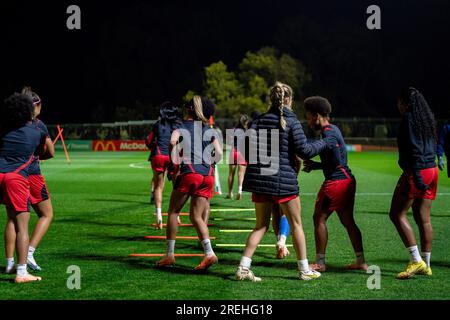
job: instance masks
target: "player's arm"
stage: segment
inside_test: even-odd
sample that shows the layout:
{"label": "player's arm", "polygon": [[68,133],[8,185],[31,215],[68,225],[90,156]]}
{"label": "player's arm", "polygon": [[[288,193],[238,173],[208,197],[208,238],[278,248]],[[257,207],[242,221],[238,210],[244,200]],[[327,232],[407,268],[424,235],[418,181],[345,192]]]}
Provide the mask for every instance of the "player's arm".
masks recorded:
{"label": "player's arm", "polygon": [[156,138],[156,132],[158,123],[154,123],[156,124],[152,127],[152,130],[147,137],[146,141],[146,145],[148,149],[153,149],[155,144]]}
{"label": "player's arm", "polygon": [[304,160],[303,165],[303,169],[301,170],[307,173],[308,173],[315,170],[322,170],[323,168],[323,164],[320,162],[315,161],[311,160]]}
{"label": "player's arm", "polygon": [[425,184],[422,177],[420,173],[420,168],[416,165],[421,162],[422,158],[421,153],[422,147],[419,141],[421,141],[416,138],[416,134],[413,128],[411,116],[408,116],[405,120],[406,125],[405,126],[405,130],[407,130],[408,143],[411,150],[411,159],[413,174],[413,180],[416,188],[423,191],[429,189],[429,185]]}
{"label": "player's arm", "polygon": [[42,152],[39,157],[40,160],[47,160],[49,159],[54,158],[55,153],[55,149],[51,139],[48,137],[46,137],[42,151]]}
{"label": "player's arm", "polygon": [[328,141],[327,140],[328,138],[315,141],[311,143],[308,142],[300,122],[297,119],[293,124],[291,131],[292,136],[296,155],[303,159],[310,159],[319,154],[327,148]]}
{"label": "player's arm", "polygon": [[214,157],[215,163],[221,162],[219,161],[222,159],[223,153],[223,149],[221,144],[220,143],[219,139],[213,139],[214,155]]}

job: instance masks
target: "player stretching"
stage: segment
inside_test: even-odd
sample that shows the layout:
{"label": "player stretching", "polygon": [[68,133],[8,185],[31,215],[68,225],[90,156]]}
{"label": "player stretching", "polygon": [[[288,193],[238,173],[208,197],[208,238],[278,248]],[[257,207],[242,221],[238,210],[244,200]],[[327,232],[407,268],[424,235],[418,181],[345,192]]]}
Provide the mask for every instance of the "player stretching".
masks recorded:
{"label": "player stretching", "polygon": [[450,121],[449,119],[444,125],[441,130],[439,137],[438,146],[437,148],[438,162],[439,169],[442,171],[444,170],[444,161],[443,157],[445,153],[445,155],[447,159],[447,175],[450,179],[450,166],[449,168],[450,160]]}
{"label": "player stretching", "polygon": [[[396,228],[403,242],[411,256],[411,261],[405,270],[397,275],[397,279],[407,279],[417,274],[432,275],[430,264],[433,232],[430,217],[432,202],[436,197],[438,178],[438,171],[435,163],[437,135],[434,115],[422,94],[414,88],[409,88],[402,91],[398,98],[397,106],[402,116],[398,136],[399,165],[403,171],[395,190],[392,200],[390,211],[390,217]],[[407,217],[407,212],[412,205],[413,215],[420,232],[422,258],[418,250],[415,236]]]}
{"label": "player stretching", "polygon": [[356,181],[347,164],[347,152],[345,143],[340,130],[329,122],[329,115],[331,112],[331,105],[327,99],[318,96],[305,99],[304,104],[308,126],[312,129],[321,131],[322,137],[332,139],[329,147],[320,153],[321,162],[317,162],[310,160],[305,161],[303,171],[308,172],[315,170],[322,170],[325,178],[316,200],[314,216],[316,254],[316,263],[310,267],[321,272],[326,272],[325,254],[328,238],[327,226],[326,223],[331,214],[336,211],[341,222],[346,229],[353,247],[356,258],[355,262],[346,267],[349,269],[356,270],[367,270],[368,266],[365,262],[363,250],[363,244],[360,230],[356,224],[354,218],[354,204],[356,188]]}
{"label": "player stretching", "polygon": [[[22,93],[27,95],[32,99],[34,110],[32,123],[46,135],[45,146],[47,151],[45,155],[40,155],[36,153],[34,159],[30,165],[29,169],[30,197],[31,205],[38,216],[38,220],[33,231],[29,245],[27,262],[29,268],[35,271],[40,271],[41,267],[35,262],[34,255],[36,249],[48,230],[53,218],[53,210],[47,186],[41,173],[39,161],[49,159],[54,156],[54,147],[47,128],[43,122],[37,118],[41,112],[42,105],[40,97],[28,87],[22,89]],[[15,230],[12,221],[8,219],[5,231],[5,247],[7,262],[6,273],[10,273],[14,271]]]}
{"label": "player stretching", "polygon": [[[190,218],[196,230],[204,250],[205,256],[201,263],[194,269],[199,270],[206,270],[212,265],[219,261],[213,250],[209,236],[209,231],[204,216],[209,204],[208,200],[212,198],[214,182],[214,160],[211,154],[214,150],[216,159],[221,158],[223,151],[215,130],[208,128],[208,119],[206,115],[212,116],[211,110],[215,108],[212,102],[207,98],[195,96],[186,106],[187,114],[179,129],[173,132],[170,143],[172,149],[175,148],[174,152],[170,151],[172,159],[175,163],[180,163],[179,169],[180,173],[176,179],[170,200],[167,228],[167,247],[166,256],[156,264],[160,267],[171,266],[175,264],[174,250],[178,226],[177,222],[178,214],[190,196],[191,197]],[[178,142],[182,147],[181,164],[175,157],[179,155]]]}
{"label": "player stretching", "polygon": [[[249,162],[246,172],[243,189],[252,193],[252,200],[255,204],[256,218],[256,226],[247,239],[246,247],[235,275],[237,280],[261,281],[261,278],[255,277],[251,269],[251,259],[258,245],[269,228],[273,204],[279,204],[282,211],[287,217],[292,230],[293,242],[296,253],[300,280],[312,280],[319,277],[320,273],[310,269],[306,253],[306,243],[301,222],[299,191],[297,176],[295,168],[296,164],[296,155],[302,158],[310,158],[321,152],[326,146],[326,142],[321,140],[310,144],[307,141],[301,125],[292,110],[293,91],[288,85],[277,82],[270,90],[270,97],[271,105],[268,112],[262,115],[252,122],[250,130],[255,130],[260,137],[256,145],[249,149],[255,153],[254,147],[258,147],[258,156],[268,151],[268,143],[267,138],[261,141],[265,129],[268,137],[274,137],[274,130],[279,130],[279,144],[278,155],[272,155],[271,163],[278,164],[278,167],[270,172],[267,164],[263,164],[260,160],[255,163]],[[251,154],[249,160],[253,159]],[[272,138],[268,141],[272,143]]]}
{"label": "player stretching", "polygon": [[147,138],[146,143],[147,147],[151,150],[150,156],[152,171],[153,169],[152,187],[156,209],[157,229],[162,229],[163,220],[162,217],[162,196],[164,188],[165,173],[170,165],[169,148],[170,138],[173,131],[179,127],[181,122],[178,116],[178,109],[169,102],[165,102],[160,107],[160,119],[156,122]]}
{"label": "player stretching", "polygon": [[27,271],[27,256],[29,245],[28,225],[30,216],[30,207],[29,209],[30,195],[29,168],[35,156],[37,150],[45,156],[46,152],[45,143],[47,136],[32,123],[33,113],[33,103],[29,96],[15,93],[15,94],[6,99],[0,113],[1,124],[0,141],[0,198],[6,207],[9,220],[8,224],[13,224],[16,235],[16,248],[18,261],[15,282],[20,283],[42,280],[41,278],[32,276]]}
{"label": "player stretching", "polygon": [[[229,163],[228,191],[226,198],[231,199],[233,198],[233,188],[235,172],[237,166],[238,176],[238,192],[235,200],[241,200],[242,196],[242,186],[244,178],[246,168],[247,164],[244,157],[238,148],[241,149],[245,147],[245,140],[239,138],[247,129],[249,119],[247,115],[241,115],[238,125],[235,127],[236,137],[234,137],[233,142],[232,150],[230,154]],[[239,144],[237,139],[240,139]]]}

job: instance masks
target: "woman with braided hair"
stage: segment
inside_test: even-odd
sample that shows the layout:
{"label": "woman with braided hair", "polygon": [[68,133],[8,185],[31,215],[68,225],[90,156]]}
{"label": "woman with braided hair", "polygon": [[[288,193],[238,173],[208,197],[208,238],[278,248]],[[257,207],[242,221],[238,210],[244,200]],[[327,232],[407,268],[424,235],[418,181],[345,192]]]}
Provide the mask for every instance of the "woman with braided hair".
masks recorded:
{"label": "woman with braided hair", "polygon": [[281,210],[287,217],[292,230],[293,242],[298,262],[299,278],[303,280],[312,280],[319,277],[320,273],[310,269],[306,252],[306,244],[301,221],[299,191],[296,169],[297,162],[296,156],[306,159],[314,157],[327,147],[327,140],[319,140],[312,143],[308,143],[300,122],[292,110],[293,92],[288,85],[278,82],[270,89],[270,98],[271,104],[267,113],[263,114],[252,122],[250,141],[257,141],[256,145],[249,149],[254,152],[255,147],[258,155],[267,154],[267,147],[278,134],[278,149],[276,154],[272,151],[271,159],[274,164],[278,164],[278,170],[267,170],[268,165],[259,159],[255,162],[251,154],[244,179],[243,190],[252,192],[252,200],[255,204],[256,220],[256,226],[250,234],[238,268],[235,275],[237,280],[261,281],[261,278],[256,277],[250,269],[252,257],[258,245],[269,228],[273,204],[279,204]]}
{"label": "woman with braided hair", "polygon": [[[398,138],[399,165],[403,172],[396,187],[392,200],[390,211],[390,217],[411,257],[411,261],[405,270],[397,275],[397,279],[408,279],[418,274],[431,276],[430,260],[433,234],[430,216],[432,202],[436,197],[438,178],[438,172],[435,162],[437,141],[436,124],[434,116],[424,97],[417,89],[410,87],[401,91],[397,101],[397,106],[402,117],[399,129]],[[412,207],[415,221],[419,229],[420,234],[422,257],[419,252],[413,230],[407,218],[407,212]]]}

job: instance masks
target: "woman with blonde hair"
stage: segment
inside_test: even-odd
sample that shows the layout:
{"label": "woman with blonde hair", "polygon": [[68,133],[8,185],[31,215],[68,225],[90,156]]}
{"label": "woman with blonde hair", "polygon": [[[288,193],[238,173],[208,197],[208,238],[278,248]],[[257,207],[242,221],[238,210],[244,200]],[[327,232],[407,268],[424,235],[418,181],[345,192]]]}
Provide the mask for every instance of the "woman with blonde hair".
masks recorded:
{"label": "woman with blonde hair", "polygon": [[[278,169],[271,174],[266,173],[267,165],[258,160],[249,162],[245,176],[243,190],[252,192],[252,200],[255,204],[256,218],[256,226],[250,234],[238,268],[235,275],[237,280],[261,281],[261,278],[256,277],[250,269],[252,257],[258,245],[269,228],[273,204],[279,204],[281,211],[286,214],[292,231],[293,243],[296,253],[300,280],[312,280],[320,277],[320,273],[310,269],[306,252],[306,243],[301,221],[299,191],[296,170],[296,156],[306,159],[312,158],[321,152],[327,145],[326,141],[320,140],[312,143],[308,143],[300,122],[292,110],[293,94],[292,88],[285,84],[278,82],[270,90],[270,98],[271,104],[268,111],[253,121],[250,130],[252,130],[250,140],[256,137],[258,141],[256,147],[258,156],[262,153],[260,149],[266,147],[273,140],[274,130],[278,130],[279,147],[278,156],[272,154],[272,161],[278,162]],[[269,131],[267,135],[271,140],[265,142],[261,130]]]}

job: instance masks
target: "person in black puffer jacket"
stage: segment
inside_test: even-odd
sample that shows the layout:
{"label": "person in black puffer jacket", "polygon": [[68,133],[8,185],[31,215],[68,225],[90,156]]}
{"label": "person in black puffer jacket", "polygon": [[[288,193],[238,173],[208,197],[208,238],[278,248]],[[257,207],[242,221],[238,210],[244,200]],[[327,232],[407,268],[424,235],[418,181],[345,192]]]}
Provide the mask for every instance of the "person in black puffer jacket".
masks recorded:
{"label": "person in black puffer jacket", "polygon": [[[268,111],[253,121],[249,130],[249,153],[246,157],[248,164],[243,186],[244,191],[252,192],[252,200],[255,204],[256,218],[257,219],[255,228],[249,236],[241,261],[236,273],[236,280],[242,280],[261,281],[250,269],[252,257],[258,245],[269,228],[273,203],[279,204],[282,212],[286,214],[291,225],[294,244],[297,255],[300,280],[312,280],[319,277],[320,273],[310,269],[306,255],[306,249],[305,238],[301,224],[299,190],[296,171],[296,155],[304,159],[308,159],[314,157],[327,147],[327,140],[320,140],[313,143],[308,143],[301,125],[292,110],[293,92],[288,85],[278,82],[270,90],[271,105]],[[270,157],[263,157],[266,153]],[[266,129],[267,136],[263,135]]]}

